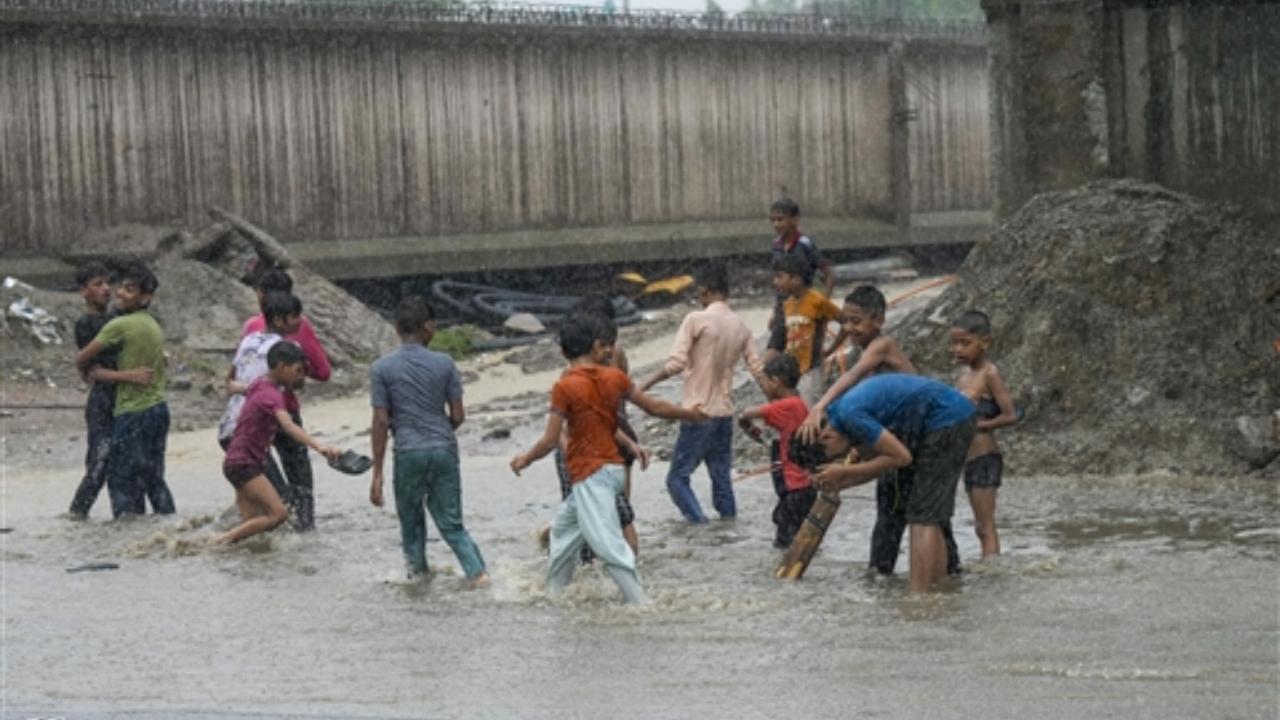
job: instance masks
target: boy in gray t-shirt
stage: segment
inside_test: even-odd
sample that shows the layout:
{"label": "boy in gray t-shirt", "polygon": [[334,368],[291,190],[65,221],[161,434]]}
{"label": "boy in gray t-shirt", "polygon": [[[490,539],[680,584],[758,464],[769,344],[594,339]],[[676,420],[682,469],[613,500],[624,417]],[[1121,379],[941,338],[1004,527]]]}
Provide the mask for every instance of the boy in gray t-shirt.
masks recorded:
{"label": "boy in gray t-shirt", "polygon": [[383,471],[389,430],[395,439],[393,483],[403,549],[410,581],[427,573],[425,505],[440,533],[458,559],[468,580],[476,586],[489,582],[482,555],[462,523],[459,462],[454,431],[465,419],[460,376],[450,356],[427,349],[435,330],[434,311],[424,298],[412,296],[402,299],[396,310],[396,326],[402,342],[400,348],[380,358],[369,369],[373,415],[371,436],[373,464],[370,499],[375,506],[383,506]]}

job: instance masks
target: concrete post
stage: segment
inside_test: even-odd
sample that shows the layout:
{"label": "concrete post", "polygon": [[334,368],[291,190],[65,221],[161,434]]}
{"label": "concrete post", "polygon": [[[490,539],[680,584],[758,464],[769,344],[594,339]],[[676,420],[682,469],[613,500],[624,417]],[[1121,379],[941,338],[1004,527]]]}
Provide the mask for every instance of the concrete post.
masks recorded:
{"label": "concrete post", "polygon": [[909,123],[913,118],[913,112],[909,107],[906,87],[905,42],[896,39],[890,47],[888,55],[888,68],[890,111],[890,187],[895,223],[899,230],[909,230],[912,207],[909,148]]}
{"label": "concrete post", "polygon": [[996,217],[1007,217],[1036,193],[1073,187],[1109,173],[1107,106],[1104,53],[1108,51],[1105,29],[1103,0],[1084,0],[1068,3],[1045,3],[1034,0],[981,0],[987,15],[990,37],[993,167]]}

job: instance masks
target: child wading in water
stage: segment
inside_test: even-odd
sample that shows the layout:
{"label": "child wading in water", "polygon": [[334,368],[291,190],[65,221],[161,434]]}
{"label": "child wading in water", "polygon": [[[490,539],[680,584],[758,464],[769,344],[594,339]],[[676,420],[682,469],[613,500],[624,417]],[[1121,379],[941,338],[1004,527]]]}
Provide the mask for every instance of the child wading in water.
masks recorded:
{"label": "child wading in water", "polygon": [[613,346],[600,338],[608,336],[606,319],[593,313],[569,316],[562,324],[559,335],[560,347],[570,366],[551,389],[551,409],[543,435],[527,452],[519,454],[509,464],[516,474],[557,448],[564,426],[568,426],[567,464],[572,489],[558,509],[551,531],[548,589],[553,595],[563,590],[571,579],[583,543],[589,546],[621,589],[627,603],[641,603],[647,600],[635,569],[635,555],[622,535],[615,499],[623,487],[623,461],[615,439],[618,409],[625,398],[653,416],[697,422],[707,419],[700,409],[686,409],[639,392],[623,372],[605,364],[613,352]]}
{"label": "child wading in water", "polygon": [[745,432],[754,436],[760,431],[751,422],[757,418],[763,419],[765,423],[778,432],[778,439],[771,447],[771,468],[778,501],[771,516],[776,528],[774,546],[781,549],[789,547],[815,500],[816,494],[807,471],[795,463],[789,455],[790,438],[805,419],[808,409],[795,389],[801,373],[795,359],[788,355],[777,355],[766,363],[763,370],[763,389],[770,402],[745,410],[738,420]]}
{"label": "child wading in water", "polygon": [[268,451],[278,428],[282,430],[297,442],[331,459],[336,459],[341,453],[340,449],[321,445],[294,423],[286,406],[285,392],[306,378],[306,365],[302,350],[292,342],[280,341],[271,346],[267,354],[268,374],[255,380],[249,385],[224,459],[223,474],[235,489],[237,505],[243,521],[233,529],[211,539],[217,544],[228,544],[275,528],[287,519],[287,511],[280,497],[266,475],[265,465]]}
{"label": "child wading in water", "polygon": [[969,311],[959,317],[950,330],[950,349],[954,360],[964,366],[956,380],[954,387],[974,402],[978,410],[977,431],[968,449],[964,471],[964,482],[974,515],[975,531],[981,544],[983,557],[1000,554],[1000,546],[995,521],[997,491],[1002,482],[1002,456],[994,436],[994,430],[1016,424],[1017,416],[1011,397],[996,365],[986,358],[993,340],[988,316],[979,311]]}

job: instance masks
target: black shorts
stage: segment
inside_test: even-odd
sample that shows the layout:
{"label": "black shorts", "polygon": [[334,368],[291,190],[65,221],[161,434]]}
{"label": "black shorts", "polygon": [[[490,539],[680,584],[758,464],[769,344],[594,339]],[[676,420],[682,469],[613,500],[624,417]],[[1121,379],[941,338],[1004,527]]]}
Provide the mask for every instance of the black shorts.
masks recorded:
{"label": "black shorts", "polygon": [[966,463],[964,470],[964,482],[966,491],[976,488],[999,488],[1002,484],[1002,472],[1003,468],[1002,455],[998,453],[989,453],[974,458]]}
{"label": "black shorts", "polygon": [[921,440],[909,448],[914,459],[911,466],[914,477],[913,486],[907,501],[905,519],[908,524],[930,524],[939,525],[949,521],[953,514],[956,488],[965,463],[965,458],[976,427],[974,419],[971,419],[925,434]]}
{"label": "black shorts", "polygon": [[265,470],[263,466],[259,465],[223,463],[223,474],[233,487],[239,488],[251,480],[259,475],[265,475]]}

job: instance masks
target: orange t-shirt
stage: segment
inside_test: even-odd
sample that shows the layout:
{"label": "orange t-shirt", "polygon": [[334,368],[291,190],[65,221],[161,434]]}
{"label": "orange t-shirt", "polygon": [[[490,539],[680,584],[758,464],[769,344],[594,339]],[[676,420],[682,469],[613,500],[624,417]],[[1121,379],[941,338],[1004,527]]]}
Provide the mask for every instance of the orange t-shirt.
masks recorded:
{"label": "orange t-shirt", "polygon": [[806,373],[812,366],[814,358],[821,352],[822,338],[826,322],[838,318],[840,310],[832,301],[817,291],[810,288],[801,298],[787,297],[783,304],[786,332],[786,352],[797,360],[801,374]]}
{"label": "orange t-shirt", "polygon": [[551,392],[551,410],[563,416],[568,424],[568,443],[566,451],[566,461],[571,483],[582,482],[607,464],[622,464],[623,460],[615,441],[618,408],[633,386],[630,378],[618,369],[605,366],[579,366],[566,371],[554,385]]}

